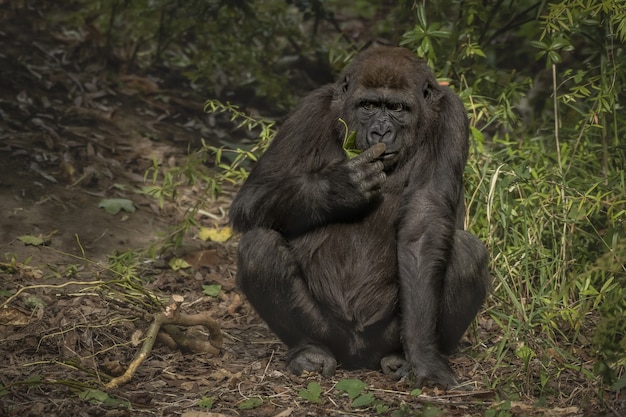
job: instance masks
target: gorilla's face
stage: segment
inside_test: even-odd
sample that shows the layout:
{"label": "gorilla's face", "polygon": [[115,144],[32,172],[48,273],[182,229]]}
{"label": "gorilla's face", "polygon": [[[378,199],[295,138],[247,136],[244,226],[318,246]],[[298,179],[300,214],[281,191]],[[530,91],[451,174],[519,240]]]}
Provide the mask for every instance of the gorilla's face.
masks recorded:
{"label": "gorilla's face", "polygon": [[404,159],[409,155],[405,155],[411,147],[411,141],[415,140],[416,119],[415,112],[416,103],[408,97],[391,90],[383,89],[370,89],[354,96],[357,125],[355,129],[357,133],[356,142],[357,148],[364,150],[377,143],[383,143],[387,146],[382,157],[386,168],[394,165],[400,160]]}
{"label": "gorilla's face", "polygon": [[437,93],[438,85],[430,69],[406,49],[400,48],[395,50],[397,57],[391,60],[381,59],[381,55],[376,53],[376,48],[372,48],[364,53],[347,68],[342,83],[337,87],[341,89],[343,119],[347,122],[350,130],[356,131],[356,147],[362,151],[377,143],[383,143],[387,146],[382,158],[386,171],[392,170],[399,164],[411,158],[420,145],[420,139],[436,122],[436,99],[442,95]]}

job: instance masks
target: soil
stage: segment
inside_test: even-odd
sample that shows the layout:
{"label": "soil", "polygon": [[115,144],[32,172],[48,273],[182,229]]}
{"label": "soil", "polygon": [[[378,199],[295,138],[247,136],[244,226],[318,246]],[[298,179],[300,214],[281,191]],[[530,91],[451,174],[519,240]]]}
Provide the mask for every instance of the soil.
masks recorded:
{"label": "soil", "polygon": [[[198,239],[196,226],[189,229],[181,248],[159,252],[157,257],[138,256],[151,247],[157,247],[202,196],[201,189],[181,186],[178,200],[161,205],[143,192],[146,171],[156,162],[163,169],[183,164],[188,152],[201,138],[242,137],[225,122],[202,113],[202,98],[184,85],[166,86],[170,74],[115,71],[97,55],[98,47],[89,37],[48,26],[37,11],[0,0],[0,230],[0,416],[227,416],[444,415],[448,416],[501,415],[548,415],[555,416],[618,415],[624,402],[600,403],[596,386],[587,386],[574,370],[555,383],[561,394],[538,405],[533,386],[527,386],[528,395],[516,393],[515,401],[502,402],[505,392],[487,381],[506,377],[507,368],[484,353],[502,341],[498,328],[486,314],[480,316],[460,351],[450,362],[467,389],[444,392],[430,387],[416,393],[408,380],[394,381],[377,371],[339,371],[331,380],[314,375],[293,376],[284,370],[285,349],[234,287],[236,236],[221,244]],[[184,352],[158,342],[128,382],[117,388],[105,388],[107,382],[123,373],[140,349],[150,323],[163,311],[165,301],[174,294],[184,296],[183,314],[206,313],[219,324],[224,340],[219,354]],[[227,189],[217,201],[207,201],[195,222],[209,228],[228,225],[226,214],[234,189]],[[367,384],[362,401],[375,400],[359,408],[335,385],[344,379],[357,379]],[[136,211],[111,214],[99,206],[103,200],[114,198],[131,200]],[[202,326],[187,329],[188,337],[203,340],[210,336]],[[177,257],[187,260],[191,267],[174,270],[168,262]],[[208,285],[222,285],[217,296],[208,295]],[[510,363],[513,374],[522,363]],[[538,383],[530,378],[519,386]],[[475,341],[490,340],[489,346]]]}

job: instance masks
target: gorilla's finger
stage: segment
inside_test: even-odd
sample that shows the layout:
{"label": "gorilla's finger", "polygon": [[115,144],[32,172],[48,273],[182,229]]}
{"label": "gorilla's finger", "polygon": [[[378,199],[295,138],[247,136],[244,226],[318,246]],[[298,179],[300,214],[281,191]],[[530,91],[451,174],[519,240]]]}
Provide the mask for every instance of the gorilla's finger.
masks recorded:
{"label": "gorilla's finger", "polygon": [[357,158],[361,161],[371,161],[375,160],[381,156],[385,152],[386,146],[384,143],[377,143],[361,153],[360,155],[355,158],[356,160]]}

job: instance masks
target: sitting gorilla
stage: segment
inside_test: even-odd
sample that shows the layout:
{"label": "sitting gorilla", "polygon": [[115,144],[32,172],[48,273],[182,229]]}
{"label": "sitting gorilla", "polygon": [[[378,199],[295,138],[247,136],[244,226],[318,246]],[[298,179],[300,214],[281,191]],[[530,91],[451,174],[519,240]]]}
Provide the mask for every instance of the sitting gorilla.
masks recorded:
{"label": "sitting gorilla", "polygon": [[[234,227],[243,233],[238,250],[237,284],[269,326],[288,347],[288,368],[293,372],[314,371],[331,377],[338,363],[345,368],[380,368],[398,378],[409,374],[418,386],[428,383],[449,387],[457,383],[447,360],[483,302],[489,289],[488,252],[477,238],[463,230],[464,200],[462,177],[468,153],[468,120],[461,100],[447,87],[439,85],[430,69],[405,48],[373,47],[357,56],[336,83],[324,86],[308,95],[285,122],[265,154],[258,160],[231,206],[230,215]],[[363,152],[350,159],[342,146],[347,131],[356,131],[355,147]]]}

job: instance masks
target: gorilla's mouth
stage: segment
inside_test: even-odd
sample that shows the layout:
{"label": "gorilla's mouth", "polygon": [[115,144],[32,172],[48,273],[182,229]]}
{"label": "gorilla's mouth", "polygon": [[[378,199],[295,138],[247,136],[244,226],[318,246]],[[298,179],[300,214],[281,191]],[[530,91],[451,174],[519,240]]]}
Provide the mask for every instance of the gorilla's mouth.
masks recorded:
{"label": "gorilla's mouth", "polygon": [[384,153],[383,152],[382,159],[389,159],[394,157],[397,153],[398,152],[391,152],[387,153],[388,152]]}

